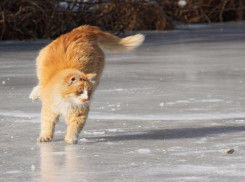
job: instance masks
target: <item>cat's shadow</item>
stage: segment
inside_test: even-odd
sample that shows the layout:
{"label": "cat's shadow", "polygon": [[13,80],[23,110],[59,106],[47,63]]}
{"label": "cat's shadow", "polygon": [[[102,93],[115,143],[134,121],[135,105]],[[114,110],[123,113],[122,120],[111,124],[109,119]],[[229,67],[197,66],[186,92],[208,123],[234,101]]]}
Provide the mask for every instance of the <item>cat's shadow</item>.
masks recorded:
{"label": "cat's shadow", "polygon": [[191,138],[208,137],[215,136],[221,134],[240,132],[241,132],[245,131],[245,126],[212,126],[214,127],[209,127],[189,128],[167,129],[162,129],[138,131],[133,132],[117,133],[112,135],[98,136],[88,137],[85,139],[91,140],[95,140],[98,142],[120,141],[141,140],[161,140],[182,139]]}

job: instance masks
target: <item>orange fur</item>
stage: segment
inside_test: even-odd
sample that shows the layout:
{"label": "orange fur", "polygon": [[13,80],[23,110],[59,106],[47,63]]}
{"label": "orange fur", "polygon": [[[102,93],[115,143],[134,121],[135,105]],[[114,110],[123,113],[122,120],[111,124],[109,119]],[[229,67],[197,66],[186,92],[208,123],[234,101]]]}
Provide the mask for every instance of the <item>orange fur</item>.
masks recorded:
{"label": "orange fur", "polygon": [[68,33],[61,36],[41,50],[37,59],[37,75],[39,80],[39,84],[33,90],[29,97],[34,100],[39,97],[42,102],[41,133],[38,141],[42,142],[51,141],[53,137],[55,125],[57,122],[60,115],[62,115],[66,118],[67,124],[67,131],[65,139],[66,142],[72,144],[77,143],[77,139],[86,121],[89,110],[89,102],[92,96],[92,95],[99,83],[100,78],[104,68],[105,62],[104,54],[101,48],[116,52],[131,50],[139,46],[144,41],[144,36],[140,34],[120,39],[120,38],[100,30],[96,27],[88,26],[81,26]]}

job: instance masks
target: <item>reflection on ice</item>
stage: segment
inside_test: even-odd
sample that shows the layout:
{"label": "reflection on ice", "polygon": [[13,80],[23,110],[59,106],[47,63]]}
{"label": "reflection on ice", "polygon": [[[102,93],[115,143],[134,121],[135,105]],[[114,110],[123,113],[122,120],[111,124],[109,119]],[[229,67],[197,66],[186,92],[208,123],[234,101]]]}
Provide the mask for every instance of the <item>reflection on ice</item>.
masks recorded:
{"label": "reflection on ice", "polygon": [[40,144],[41,154],[41,168],[40,172],[42,182],[53,182],[57,181],[58,182],[68,181],[87,182],[83,174],[82,176],[83,170],[83,165],[82,157],[78,156],[77,150],[74,146],[68,145],[65,146],[64,152],[62,152],[62,155],[57,155],[58,152],[56,147],[53,145],[49,143],[42,143]]}

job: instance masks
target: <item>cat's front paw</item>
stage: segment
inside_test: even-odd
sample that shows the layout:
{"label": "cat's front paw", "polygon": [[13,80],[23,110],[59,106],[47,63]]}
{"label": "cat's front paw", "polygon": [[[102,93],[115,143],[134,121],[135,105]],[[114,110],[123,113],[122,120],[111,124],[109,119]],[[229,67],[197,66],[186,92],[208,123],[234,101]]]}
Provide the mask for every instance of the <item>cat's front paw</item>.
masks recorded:
{"label": "cat's front paw", "polygon": [[30,96],[29,94],[29,99],[31,99],[33,101],[37,99],[38,99],[38,95],[34,94],[36,93],[31,92]]}
{"label": "cat's front paw", "polygon": [[77,137],[67,137],[66,135],[65,140],[68,144],[77,144],[78,140]]}
{"label": "cat's front paw", "polygon": [[38,86],[34,87],[34,88],[31,93],[30,92],[29,99],[31,99],[33,101],[39,98],[39,86]]}
{"label": "cat's front paw", "polygon": [[45,136],[41,136],[37,138],[37,141],[42,142],[50,142],[52,139],[52,137]]}

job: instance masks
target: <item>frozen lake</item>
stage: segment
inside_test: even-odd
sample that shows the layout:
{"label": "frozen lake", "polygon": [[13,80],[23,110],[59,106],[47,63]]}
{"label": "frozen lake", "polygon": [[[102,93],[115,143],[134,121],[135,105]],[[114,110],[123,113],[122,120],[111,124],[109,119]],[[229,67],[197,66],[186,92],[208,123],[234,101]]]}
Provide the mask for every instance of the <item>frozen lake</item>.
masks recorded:
{"label": "frozen lake", "polygon": [[[28,99],[28,95],[36,84],[35,59],[40,49],[49,43],[49,41],[7,42],[0,42],[0,169],[0,181],[47,182],[51,181],[104,182],[140,182],[144,181],[149,182],[175,181],[184,182],[194,181],[211,182],[242,182],[245,178],[245,45],[245,23],[228,23],[228,24],[180,26],[177,30],[161,32],[143,32],[146,36],[146,42],[136,51],[122,54],[107,54],[107,63],[100,85],[95,94],[91,107],[89,118],[77,145],[67,145],[63,140],[65,133],[65,122],[61,119],[56,128],[55,137],[51,143],[37,143],[35,139],[39,136],[40,128],[40,113],[41,105],[40,101],[32,102]],[[225,149],[235,149],[233,154],[226,154]]]}

